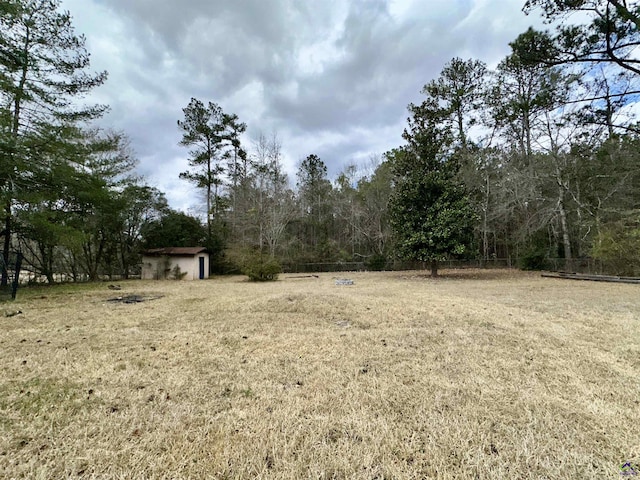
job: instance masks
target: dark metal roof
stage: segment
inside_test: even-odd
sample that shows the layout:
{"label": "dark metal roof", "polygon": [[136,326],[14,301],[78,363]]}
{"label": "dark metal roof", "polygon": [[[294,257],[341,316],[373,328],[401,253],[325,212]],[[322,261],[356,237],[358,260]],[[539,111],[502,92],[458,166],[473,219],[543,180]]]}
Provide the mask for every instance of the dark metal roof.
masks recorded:
{"label": "dark metal roof", "polygon": [[148,256],[193,256],[197,255],[201,253],[208,253],[208,250],[204,247],[166,247],[162,248],[150,249],[142,252],[143,255]]}

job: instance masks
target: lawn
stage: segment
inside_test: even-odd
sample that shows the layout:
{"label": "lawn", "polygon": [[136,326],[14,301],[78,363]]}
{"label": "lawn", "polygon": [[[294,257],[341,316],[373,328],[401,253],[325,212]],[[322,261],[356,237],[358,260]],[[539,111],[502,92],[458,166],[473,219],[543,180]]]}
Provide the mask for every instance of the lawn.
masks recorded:
{"label": "lawn", "polygon": [[[446,271],[436,281],[419,272],[321,274],[318,278],[294,278],[284,274],[277,283],[249,283],[239,276],[196,282],[122,282],[122,291],[110,291],[105,284],[29,288],[20,290],[16,302],[0,304],[0,478],[126,478],[421,479],[425,478],[534,479],[621,479],[620,465],[626,461],[640,462],[640,286],[547,279],[517,271]],[[138,295],[149,300],[128,305],[107,300],[120,295]],[[354,279],[353,286],[335,284],[336,277]],[[17,310],[23,313],[7,317],[3,314]]]}

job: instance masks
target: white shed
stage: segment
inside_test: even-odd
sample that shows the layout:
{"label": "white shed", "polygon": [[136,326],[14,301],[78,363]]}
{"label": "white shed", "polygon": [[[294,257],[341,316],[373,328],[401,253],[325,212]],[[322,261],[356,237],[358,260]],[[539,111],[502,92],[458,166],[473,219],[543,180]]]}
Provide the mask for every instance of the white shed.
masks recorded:
{"label": "white shed", "polygon": [[142,279],[153,279],[157,280],[170,279],[196,280],[209,278],[209,251],[204,247],[167,247],[148,250],[143,252],[142,261],[142,270],[141,275]]}

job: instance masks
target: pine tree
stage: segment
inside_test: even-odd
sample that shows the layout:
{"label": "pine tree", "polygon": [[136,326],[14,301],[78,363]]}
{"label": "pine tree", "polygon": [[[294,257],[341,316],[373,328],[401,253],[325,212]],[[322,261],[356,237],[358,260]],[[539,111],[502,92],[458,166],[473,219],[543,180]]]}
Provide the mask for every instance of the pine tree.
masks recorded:
{"label": "pine tree", "polygon": [[[77,104],[76,100],[106,80],[106,72],[91,74],[87,72],[89,65],[89,55],[85,48],[85,38],[75,34],[69,13],[59,11],[61,0],[6,0],[0,3],[0,113],[0,197],[3,213],[3,229],[1,233],[4,238],[2,253],[6,257],[9,253],[13,231],[14,206],[20,194],[42,188],[32,180],[39,176],[35,172],[49,167],[40,162],[40,158],[52,156],[38,154],[54,136],[60,146],[68,139],[67,133],[69,125],[100,116],[107,108],[99,105],[84,107]],[[2,284],[6,284],[6,278],[2,278]]]}

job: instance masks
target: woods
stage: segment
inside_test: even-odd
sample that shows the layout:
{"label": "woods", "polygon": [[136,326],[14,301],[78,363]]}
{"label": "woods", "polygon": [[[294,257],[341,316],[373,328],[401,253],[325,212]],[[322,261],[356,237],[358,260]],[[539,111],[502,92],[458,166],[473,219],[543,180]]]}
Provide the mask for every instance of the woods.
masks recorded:
{"label": "woods", "polygon": [[[638,90],[639,61],[631,53],[638,45],[638,9],[624,1],[526,1],[524,12],[544,15],[550,30],[528,29],[510,43],[510,53],[492,69],[479,59],[452,58],[422,89],[423,103],[409,105],[403,144],[357,165],[340,158],[323,158],[312,152],[298,161],[296,172],[286,172],[281,141],[276,133],[247,138],[247,124],[212,101],[193,98],[175,117],[190,168],[179,177],[203,193],[204,207],[193,216],[170,209],[165,194],[136,174],[136,158],[125,133],[96,127],[107,106],[82,103],[84,96],[106,81],[107,72],[91,73],[84,37],[75,34],[69,12],[60,12],[59,0],[11,0],[0,4],[0,197],[2,208],[2,257],[18,249],[26,255],[24,267],[49,282],[60,280],[84,281],[116,276],[126,278],[139,272],[139,253],[145,248],[204,245],[212,254],[211,268],[218,273],[240,272],[255,264],[289,268],[303,264],[360,262],[370,269],[390,268],[395,260],[423,261],[436,276],[439,262],[451,259],[489,261],[500,258],[526,269],[561,268],[574,271],[582,263],[596,264],[604,273],[632,275],[640,274],[640,137],[635,115]],[[332,177],[328,165],[345,165]],[[585,20],[576,24],[572,12],[581,12]]]}
{"label": "woods", "polygon": [[60,12],[58,1],[36,0],[11,0],[0,5],[0,94],[1,144],[0,191],[3,213],[3,257],[8,258],[11,250],[23,250],[26,267],[51,282],[63,275],[65,279],[94,280],[102,275],[119,274],[126,276],[138,259],[141,226],[151,218],[156,207],[167,208],[161,193],[146,185],[133,173],[136,163],[124,133],[101,130],[92,123],[107,111],[107,106],[81,103],[83,97],[106,80],[107,72],[89,72],[89,54],[85,47],[85,39],[75,33],[69,12]]}

